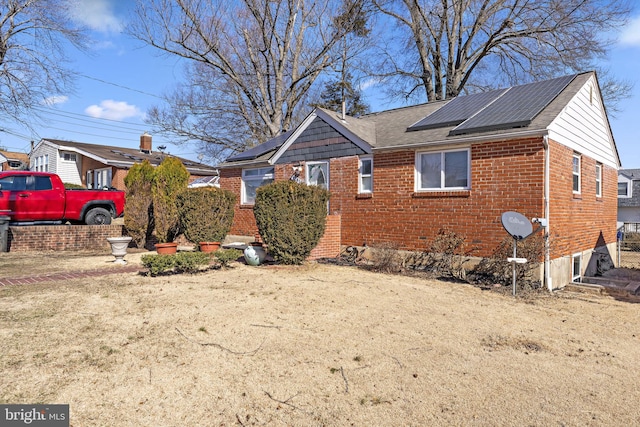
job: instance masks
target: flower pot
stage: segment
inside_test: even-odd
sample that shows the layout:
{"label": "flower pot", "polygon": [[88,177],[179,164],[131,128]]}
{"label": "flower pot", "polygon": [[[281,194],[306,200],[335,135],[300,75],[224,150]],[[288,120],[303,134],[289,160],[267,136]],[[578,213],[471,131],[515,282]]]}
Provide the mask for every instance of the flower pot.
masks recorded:
{"label": "flower pot", "polygon": [[177,243],[173,242],[169,242],[167,243],[157,243],[155,246],[156,252],[159,254],[175,254],[177,251]]}
{"label": "flower pot", "polygon": [[266,256],[266,252],[261,243],[254,244],[249,244],[244,251],[244,256],[245,260],[248,265],[257,266],[262,264]]}
{"label": "flower pot", "polygon": [[213,252],[217,251],[220,247],[220,242],[199,242],[199,247],[201,252]]}
{"label": "flower pot", "polygon": [[127,263],[124,257],[127,252],[127,248],[133,237],[127,236],[121,236],[119,237],[111,237],[107,239],[111,246],[112,254],[116,259],[115,259],[114,263],[119,264],[125,264]]}

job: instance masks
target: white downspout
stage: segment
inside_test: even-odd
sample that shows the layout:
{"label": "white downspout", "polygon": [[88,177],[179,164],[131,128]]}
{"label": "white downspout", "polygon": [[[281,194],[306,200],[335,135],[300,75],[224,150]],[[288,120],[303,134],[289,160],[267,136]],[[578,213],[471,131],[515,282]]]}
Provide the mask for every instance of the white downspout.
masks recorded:
{"label": "white downspout", "polygon": [[549,204],[550,192],[550,152],[548,135],[544,135],[543,139],[543,143],[545,151],[544,180],[544,215],[546,219],[546,223],[544,229],[544,280],[549,291],[553,291],[553,287],[550,272],[550,247],[549,243],[550,237],[550,222],[549,218],[550,210]]}

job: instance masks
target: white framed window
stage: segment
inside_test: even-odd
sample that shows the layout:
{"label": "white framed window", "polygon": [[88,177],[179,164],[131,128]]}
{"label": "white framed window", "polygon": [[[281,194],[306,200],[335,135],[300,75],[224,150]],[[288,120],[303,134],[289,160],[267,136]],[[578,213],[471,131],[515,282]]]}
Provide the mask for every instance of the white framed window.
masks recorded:
{"label": "white framed window", "polygon": [[596,197],[602,197],[602,164],[598,163],[596,163],[595,171],[596,177],[595,175],[596,183]]}
{"label": "white framed window", "polygon": [[321,162],[307,162],[305,166],[306,166],[306,185],[314,185],[329,190],[329,162],[325,161]]}
{"label": "white framed window", "polygon": [[66,162],[76,162],[77,156],[76,158],[76,153],[63,152],[65,153],[61,153],[61,159]]}
{"label": "white framed window", "polygon": [[47,172],[49,171],[49,155],[47,154],[45,154],[44,159],[44,171]]}
{"label": "white framed window", "polygon": [[462,150],[453,150],[433,152],[420,152],[416,153],[415,169],[416,173],[415,186],[417,191],[432,190],[465,190],[470,188],[470,149],[464,149]]}
{"label": "white framed window", "polygon": [[370,156],[364,156],[359,158],[358,185],[358,193],[373,193],[373,158]]}
{"label": "white framed window", "polygon": [[632,197],[632,181],[623,176],[619,176],[618,179],[618,198],[628,198]]}
{"label": "white framed window", "polygon": [[93,173],[93,187],[91,188],[98,189],[107,189],[111,187],[112,177],[112,172],[111,168],[104,168],[102,169],[96,169]]}
{"label": "white framed window", "polygon": [[274,182],[274,167],[264,167],[266,168],[242,169],[242,178],[241,201],[242,204],[254,204],[255,202],[256,189],[262,186]]}
{"label": "white framed window", "polygon": [[573,188],[573,193],[580,193],[581,189],[581,158],[580,154],[575,153],[572,158],[572,168],[573,184],[572,190]]}
{"label": "white framed window", "polygon": [[581,273],[582,255],[583,254],[580,253],[572,255],[571,270],[571,274],[572,282],[581,282]]}

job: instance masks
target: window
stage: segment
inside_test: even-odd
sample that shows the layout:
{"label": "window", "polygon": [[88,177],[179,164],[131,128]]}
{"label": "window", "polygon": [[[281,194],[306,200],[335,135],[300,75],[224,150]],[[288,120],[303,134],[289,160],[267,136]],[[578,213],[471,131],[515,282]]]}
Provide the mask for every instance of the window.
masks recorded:
{"label": "window", "polygon": [[361,157],[359,160],[359,182],[358,193],[371,193],[373,190],[373,161],[372,157]]}
{"label": "window", "polygon": [[255,202],[256,189],[261,186],[271,183],[274,179],[274,167],[266,167],[268,168],[244,169],[242,172],[242,189],[241,200],[242,204],[254,204]]}
{"label": "window", "polygon": [[580,193],[580,189],[581,181],[580,183],[581,161],[581,156],[578,154],[574,154],[572,159],[573,189],[573,193]]}
{"label": "window", "polygon": [[574,254],[572,257],[572,268],[571,272],[572,282],[580,282],[581,280],[581,266],[582,254],[578,253],[579,254]]}
{"label": "window", "polygon": [[306,164],[306,180],[307,185],[312,185],[319,186],[325,189],[329,188],[329,162],[310,162]]}
{"label": "window", "polygon": [[62,160],[70,162],[76,162],[76,154],[74,153],[61,153]]}
{"label": "window", "polygon": [[93,172],[93,176],[92,189],[107,189],[111,187],[112,176],[112,172],[111,168],[104,168],[102,169],[98,169]]}
{"label": "window", "polygon": [[596,175],[595,180],[596,178],[596,197],[602,197],[602,166],[600,163],[596,163],[596,167],[595,171]]}
{"label": "window", "polygon": [[632,196],[631,192],[631,188],[630,181],[620,181],[622,182],[618,182],[618,197],[621,198],[629,198]]}
{"label": "window", "polygon": [[48,165],[48,153],[47,155],[35,157],[33,170],[38,171],[43,171],[47,172],[49,170]]}
{"label": "window", "polygon": [[416,190],[422,190],[459,189],[468,189],[470,180],[469,176],[470,168],[470,150],[466,150],[435,152],[416,153]]}

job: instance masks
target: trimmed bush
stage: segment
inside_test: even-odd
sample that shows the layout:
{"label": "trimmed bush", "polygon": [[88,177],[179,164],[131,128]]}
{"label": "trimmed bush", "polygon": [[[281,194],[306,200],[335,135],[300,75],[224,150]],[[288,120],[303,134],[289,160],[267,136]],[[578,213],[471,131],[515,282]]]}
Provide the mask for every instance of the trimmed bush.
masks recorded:
{"label": "trimmed bush", "polygon": [[159,166],[155,168],[154,176],[152,185],[153,215],[155,226],[156,237],[159,243],[171,242],[176,238],[179,233],[179,219],[176,201],[177,196],[188,187],[189,173],[179,159],[174,157],[166,157]]}
{"label": "trimmed bush", "polygon": [[148,268],[150,276],[156,276],[161,274],[174,273],[188,273],[192,274],[201,271],[210,265],[211,259],[210,254],[199,252],[180,252],[172,255],[163,254],[145,255],[141,257],[141,261],[144,267]]}
{"label": "trimmed bush", "polygon": [[224,268],[229,267],[231,261],[235,261],[242,256],[242,252],[237,249],[220,249],[213,254],[216,259],[220,264],[221,267]]}
{"label": "trimmed bush", "polygon": [[327,211],[327,204],[331,194],[327,190],[314,186],[309,186],[291,181],[279,181],[257,188],[254,210],[257,225],[260,234],[268,246],[269,254],[278,262],[285,264],[302,264],[306,259],[324,234]]}
{"label": "trimmed bush", "polygon": [[207,242],[222,242],[232,227],[236,197],[231,191],[213,187],[203,187],[201,188],[188,188],[177,196],[177,207],[180,220],[180,226],[186,238],[192,243]]}
{"label": "trimmed bush", "polygon": [[154,169],[147,159],[140,163],[136,163],[131,167],[124,180],[125,185],[127,189],[124,213],[124,223],[127,233],[132,239],[138,248],[145,247],[147,239],[151,230],[153,230],[152,195],[151,190],[154,172]]}

